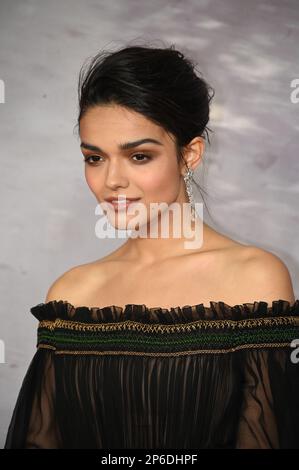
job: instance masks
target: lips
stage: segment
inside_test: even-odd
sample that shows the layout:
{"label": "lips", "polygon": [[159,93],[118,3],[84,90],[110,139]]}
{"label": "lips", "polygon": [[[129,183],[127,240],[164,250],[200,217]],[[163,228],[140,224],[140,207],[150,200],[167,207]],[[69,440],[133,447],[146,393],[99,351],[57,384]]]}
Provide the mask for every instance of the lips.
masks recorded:
{"label": "lips", "polygon": [[141,198],[133,198],[123,197],[119,196],[121,197],[112,197],[105,199],[107,202],[120,201],[128,200],[126,201],[132,201],[140,199]]}
{"label": "lips", "polygon": [[104,200],[113,206],[113,207],[116,211],[120,210],[124,210],[128,208],[130,204],[131,204],[140,200],[140,198],[135,198],[117,199],[113,199],[109,198],[109,199]]}

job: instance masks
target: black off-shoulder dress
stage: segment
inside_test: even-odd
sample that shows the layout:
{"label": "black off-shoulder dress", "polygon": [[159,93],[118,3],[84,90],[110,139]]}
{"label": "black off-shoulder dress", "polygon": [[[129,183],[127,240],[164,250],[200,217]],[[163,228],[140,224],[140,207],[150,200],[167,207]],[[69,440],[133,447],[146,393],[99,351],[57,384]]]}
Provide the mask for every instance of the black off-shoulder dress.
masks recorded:
{"label": "black off-shoulder dress", "polygon": [[223,302],[210,302],[210,308],[202,304],[166,309],[128,303],[125,307],[109,306],[101,308],[75,307],[65,300],[56,300],[34,306],[30,311],[39,320],[37,349],[22,383],[6,437],[5,449],[26,448],[152,449],[255,448],[299,448],[299,299],[293,305],[284,300],[274,300],[271,305],[261,301],[230,306]]}

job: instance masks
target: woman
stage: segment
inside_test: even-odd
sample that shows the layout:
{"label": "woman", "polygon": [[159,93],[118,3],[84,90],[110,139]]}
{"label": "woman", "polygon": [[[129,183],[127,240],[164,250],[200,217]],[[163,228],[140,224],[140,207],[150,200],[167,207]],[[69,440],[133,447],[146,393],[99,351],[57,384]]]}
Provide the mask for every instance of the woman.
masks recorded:
{"label": "woman", "polygon": [[[235,241],[214,230],[195,212],[190,178],[194,169],[202,163],[212,89],[196,74],[193,63],[172,47],[163,49],[136,46],[124,48],[111,54],[98,54],[79,76],[79,113],[78,122],[87,183],[113,226],[120,230],[133,228],[133,235],[120,248],[100,260],[74,267],[61,276],[50,287],[45,301],[30,309],[39,322],[37,351],[24,379],[7,434],[5,448],[280,448],[299,447],[299,370],[293,340],[299,338],[299,301],[295,299],[288,269],[277,256],[262,249]],[[151,236],[150,226],[157,228],[168,216],[170,229],[183,229],[177,238],[171,230],[169,237]],[[187,205],[193,212],[181,220],[168,209],[174,202],[182,209]],[[193,231],[193,242],[201,230],[202,242],[186,247],[187,236],[184,230],[188,221]],[[161,213],[153,215],[150,204],[167,203]],[[135,199],[129,205],[113,202],[119,196]],[[138,223],[134,225],[134,206],[140,209]]]}

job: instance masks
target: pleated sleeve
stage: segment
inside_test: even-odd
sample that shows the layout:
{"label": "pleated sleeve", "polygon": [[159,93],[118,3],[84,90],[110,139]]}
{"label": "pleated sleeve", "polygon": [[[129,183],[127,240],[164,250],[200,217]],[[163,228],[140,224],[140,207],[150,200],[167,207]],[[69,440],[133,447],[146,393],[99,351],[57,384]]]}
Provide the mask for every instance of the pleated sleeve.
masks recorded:
{"label": "pleated sleeve", "polygon": [[56,423],[56,414],[54,410],[55,396],[55,380],[54,355],[51,350],[43,349],[38,349],[35,354],[30,364],[22,384],[15,406],[6,438],[5,448],[10,449],[19,449],[23,448],[28,449],[51,449],[60,447],[59,433]]}
{"label": "pleated sleeve", "polygon": [[243,449],[249,448],[254,449],[270,449],[299,448],[299,355],[290,344],[284,347],[280,343],[269,348],[253,348],[242,352],[244,357],[242,362],[244,369],[242,388],[243,392],[242,403],[236,442],[236,448]]}

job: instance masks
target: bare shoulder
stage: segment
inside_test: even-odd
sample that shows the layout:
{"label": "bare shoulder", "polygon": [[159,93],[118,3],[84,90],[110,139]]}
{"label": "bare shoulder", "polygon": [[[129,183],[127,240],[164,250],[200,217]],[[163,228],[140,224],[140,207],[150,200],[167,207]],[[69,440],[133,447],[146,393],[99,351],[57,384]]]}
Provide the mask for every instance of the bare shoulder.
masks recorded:
{"label": "bare shoulder", "polygon": [[56,300],[69,300],[69,295],[72,291],[76,282],[79,281],[83,273],[84,267],[86,265],[80,265],[71,268],[62,274],[52,282],[47,292],[45,302]]}
{"label": "bare shoulder", "polygon": [[243,288],[245,289],[247,297],[251,299],[250,301],[260,300],[272,304],[272,300],[286,300],[293,304],[295,300],[291,277],[288,269],[286,265],[278,256],[271,252],[255,246],[245,246],[242,250],[242,262],[240,267],[243,271],[239,273],[243,280]]}
{"label": "bare shoulder", "polygon": [[97,277],[97,281],[100,285],[101,279],[104,280],[104,269],[99,269],[102,260],[78,265],[71,268],[59,276],[50,286],[46,295],[45,303],[54,300],[66,300],[71,302],[75,302],[77,298],[81,296],[93,280],[95,280],[95,272]]}

